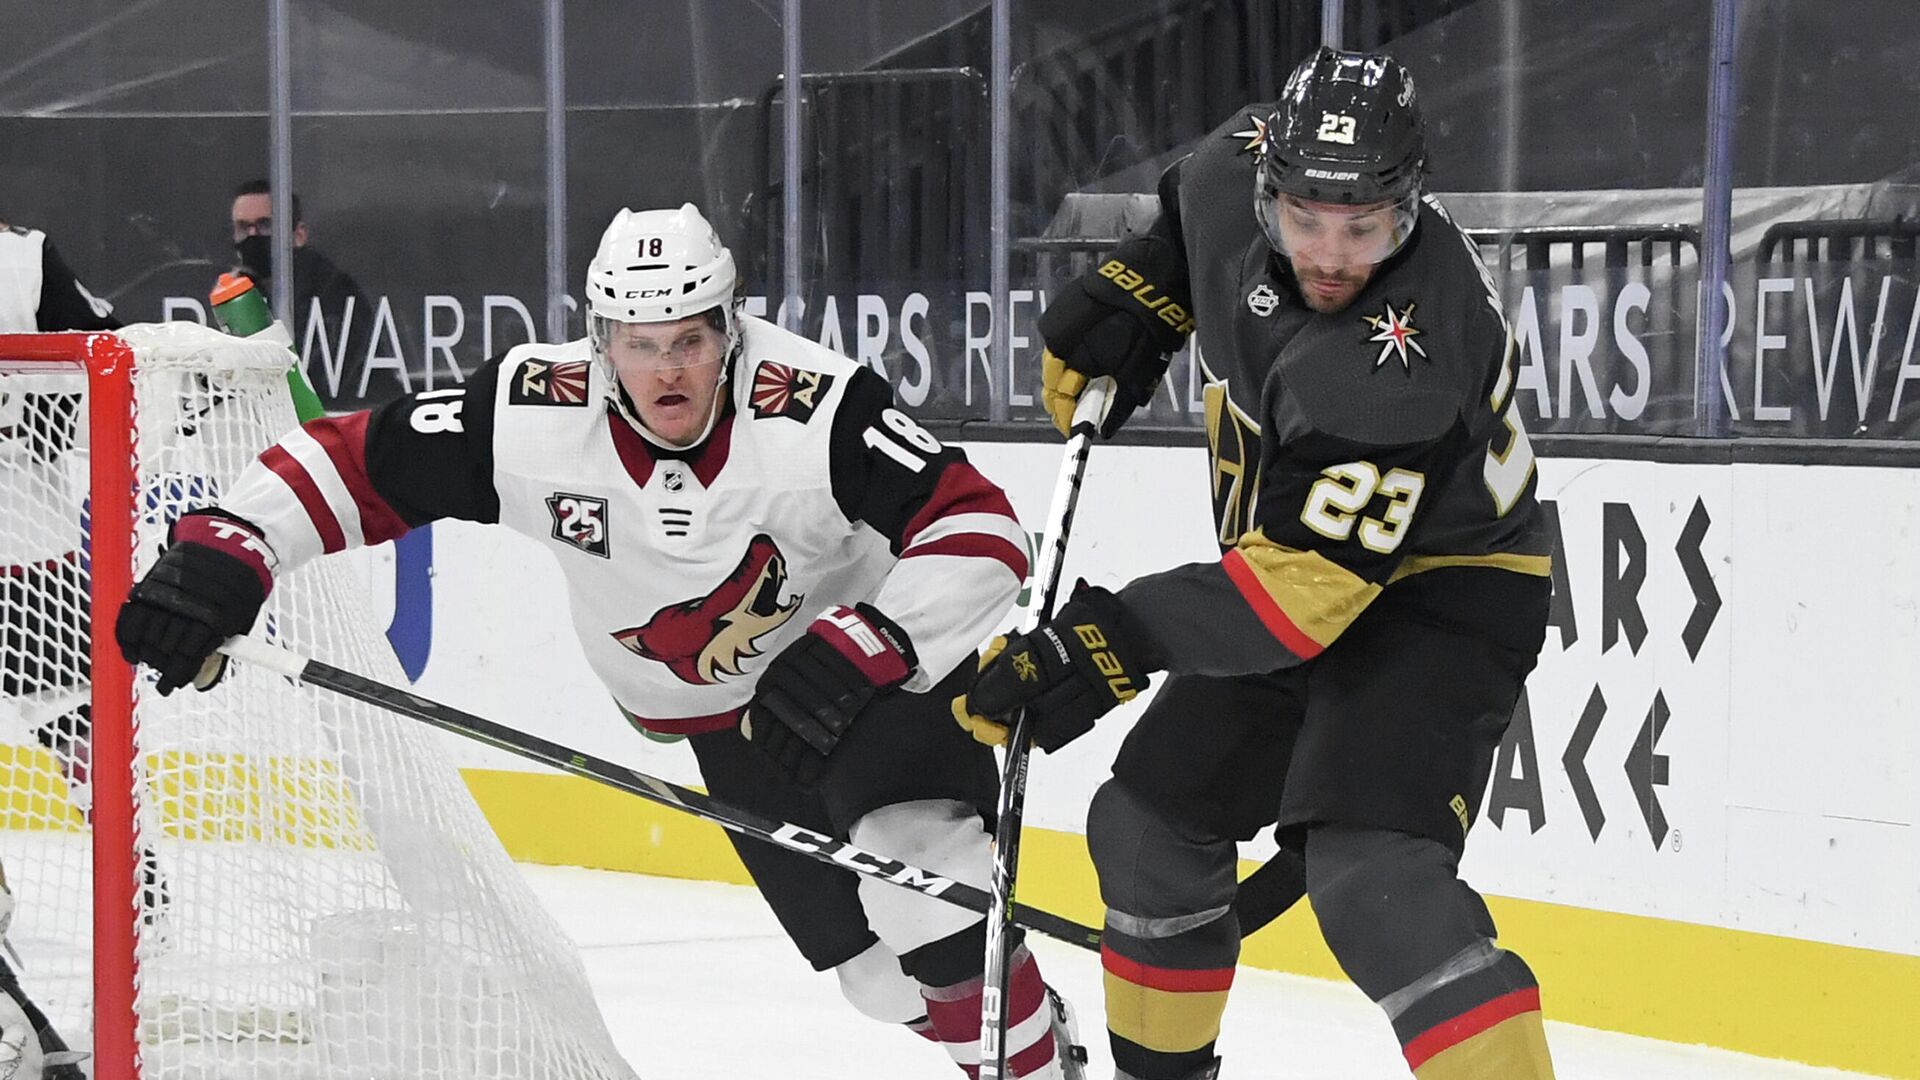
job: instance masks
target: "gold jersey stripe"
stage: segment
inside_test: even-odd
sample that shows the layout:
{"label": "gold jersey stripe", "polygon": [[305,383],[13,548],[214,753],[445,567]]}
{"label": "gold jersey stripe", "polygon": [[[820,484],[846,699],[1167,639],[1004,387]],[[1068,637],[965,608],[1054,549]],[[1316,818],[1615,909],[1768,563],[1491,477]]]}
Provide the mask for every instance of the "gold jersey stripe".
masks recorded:
{"label": "gold jersey stripe", "polygon": [[1509,552],[1498,552],[1478,555],[1423,555],[1407,557],[1389,578],[1388,584],[1428,570],[1451,567],[1483,567],[1504,570],[1531,576],[1548,577],[1552,571],[1552,557],[1545,555],[1532,555]]}

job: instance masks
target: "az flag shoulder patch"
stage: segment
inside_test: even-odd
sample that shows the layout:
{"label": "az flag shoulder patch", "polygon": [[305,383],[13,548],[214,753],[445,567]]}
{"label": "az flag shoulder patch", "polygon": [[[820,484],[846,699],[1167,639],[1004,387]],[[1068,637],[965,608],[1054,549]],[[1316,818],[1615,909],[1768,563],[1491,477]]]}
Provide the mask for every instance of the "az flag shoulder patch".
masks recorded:
{"label": "az flag shoulder patch", "polygon": [[785,417],[804,423],[810,420],[832,384],[834,376],[797,368],[772,361],[763,361],[755,370],[749,401],[756,418]]}
{"label": "az flag shoulder patch", "polygon": [[589,378],[587,361],[560,362],[528,358],[513,372],[508,389],[508,402],[513,405],[586,406]]}

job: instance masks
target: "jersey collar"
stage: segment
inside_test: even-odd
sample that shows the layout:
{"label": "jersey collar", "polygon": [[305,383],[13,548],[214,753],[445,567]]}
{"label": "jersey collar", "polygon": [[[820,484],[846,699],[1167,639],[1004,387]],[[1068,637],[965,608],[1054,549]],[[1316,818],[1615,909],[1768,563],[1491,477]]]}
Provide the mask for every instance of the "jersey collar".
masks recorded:
{"label": "jersey collar", "polygon": [[719,418],[702,442],[683,450],[667,449],[644,437],[626,417],[609,404],[606,415],[615,449],[623,467],[637,486],[645,487],[657,462],[662,459],[686,461],[703,487],[710,487],[729,459],[732,430],[736,416],[729,398]]}

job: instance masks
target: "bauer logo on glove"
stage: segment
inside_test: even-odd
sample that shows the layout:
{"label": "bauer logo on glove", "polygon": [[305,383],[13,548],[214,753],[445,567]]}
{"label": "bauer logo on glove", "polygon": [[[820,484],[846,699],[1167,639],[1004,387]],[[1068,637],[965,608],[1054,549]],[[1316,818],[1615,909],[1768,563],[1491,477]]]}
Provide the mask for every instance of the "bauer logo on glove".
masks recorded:
{"label": "bauer logo on glove", "polygon": [[1180,334],[1190,334],[1195,325],[1187,307],[1161,292],[1160,288],[1139,271],[1128,266],[1117,257],[1105,262],[1098,270],[1100,276],[1112,282],[1142,306]]}
{"label": "bauer logo on glove", "polygon": [[1146,674],[1153,666],[1142,638],[1118,597],[1104,589],[1082,587],[1055,619],[1030,633],[995,639],[983,653],[977,678],[968,694],[953,700],[952,712],[957,723],[984,744],[1004,745],[1013,715],[1024,708],[1032,717],[1033,742],[1050,753],[1090,730],[1099,716],[1130,700],[1150,684]]}
{"label": "bauer logo on glove", "polygon": [[1042,379],[1043,403],[1062,435],[1069,433],[1077,399],[1092,378],[1112,377],[1116,387],[1101,421],[1100,433],[1110,437],[1134,410],[1151,400],[1165,372],[1170,355],[1181,347],[1194,328],[1187,270],[1180,249],[1167,237],[1152,232],[1123,241],[1096,269],[1069,283],[1050,302],[1036,323],[1044,343]]}

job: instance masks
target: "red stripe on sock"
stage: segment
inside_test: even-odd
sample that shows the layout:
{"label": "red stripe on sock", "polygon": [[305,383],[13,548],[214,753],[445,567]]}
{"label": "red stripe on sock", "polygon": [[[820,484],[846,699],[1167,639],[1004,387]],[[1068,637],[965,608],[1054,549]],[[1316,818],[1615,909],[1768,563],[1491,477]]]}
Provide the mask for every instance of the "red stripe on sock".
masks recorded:
{"label": "red stripe on sock", "polygon": [[[946,1000],[924,997],[930,1021],[941,1042],[957,1044],[978,1044],[981,1032],[982,986],[976,979],[970,993]],[[1007,1024],[1009,1031],[1032,1018],[1047,1006],[1044,981],[1033,957],[1022,948],[1008,977]],[[1054,1054],[1051,1025],[1041,1026],[1037,1036],[1025,1046],[1007,1046],[1008,1072],[1015,1077],[1025,1076],[1046,1066]],[[970,1076],[977,1076],[977,1067],[963,1066]]]}
{"label": "red stripe on sock", "polygon": [[1211,992],[1228,990],[1232,985],[1235,969],[1231,967],[1214,969],[1171,969],[1145,964],[1120,955],[1104,944],[1101,953],[1102,965],[1106,971],[1127,982],[1150,989],[1175,992]]}
{"label": "red stripe on sock", "polygon": [[1429,1029],[1407,1043],[1402,1051],[1410,1067],[1415,1070],[1436,1055],[1490,1029],[1500,1023],[1515,1016],[1540,1010],[1539,987],[1529,987],[1503,995]]}

